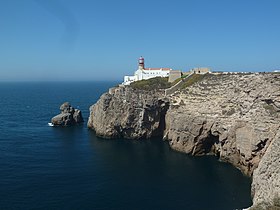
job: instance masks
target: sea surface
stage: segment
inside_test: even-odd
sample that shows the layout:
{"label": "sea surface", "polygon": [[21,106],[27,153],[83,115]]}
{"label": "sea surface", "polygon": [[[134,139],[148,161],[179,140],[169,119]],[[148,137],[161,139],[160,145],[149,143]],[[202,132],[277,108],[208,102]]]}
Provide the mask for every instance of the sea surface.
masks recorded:
{"label": "sea surface", "polygon": [[89,114],[89,107],[97,101],[101,94],[117,83],[115,82],[31,82],[27,83],[0,83],[0,209],[130,209],[176,209],[199,210],[230,210],[251,206],[250,188],[251,180],[229,164],[220,162],[214,157],[193,157],[171,150],[167,143],[160,139],[140,140],[142,141],[121,139],[111,140],[106,140],[96,137],[93,131],[87,129],[86,122],[81,126],[63,128],[51,127],[47,124],[54,115],[59,114],[59,107],[63,102],[68,101],[74,106],[82,110],[85,121],[87,121]]}

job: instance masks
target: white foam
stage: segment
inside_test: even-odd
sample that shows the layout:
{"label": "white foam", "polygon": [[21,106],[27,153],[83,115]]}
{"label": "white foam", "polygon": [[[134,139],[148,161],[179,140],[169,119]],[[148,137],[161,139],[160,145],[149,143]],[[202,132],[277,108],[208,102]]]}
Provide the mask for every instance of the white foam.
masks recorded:
{"label": "white foam", "polygon": [[49,122],[48,125],[48,126],[53,127],[54,125],[54,124]]}

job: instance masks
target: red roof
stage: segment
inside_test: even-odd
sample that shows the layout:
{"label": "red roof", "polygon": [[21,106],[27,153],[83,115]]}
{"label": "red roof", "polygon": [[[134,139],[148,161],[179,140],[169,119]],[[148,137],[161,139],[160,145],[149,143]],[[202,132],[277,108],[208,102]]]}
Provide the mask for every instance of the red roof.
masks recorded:
{"label": "red roof", "polygon": [[143,70],[158,70],[169,71],[173,69],[169,68],[146,68]]}

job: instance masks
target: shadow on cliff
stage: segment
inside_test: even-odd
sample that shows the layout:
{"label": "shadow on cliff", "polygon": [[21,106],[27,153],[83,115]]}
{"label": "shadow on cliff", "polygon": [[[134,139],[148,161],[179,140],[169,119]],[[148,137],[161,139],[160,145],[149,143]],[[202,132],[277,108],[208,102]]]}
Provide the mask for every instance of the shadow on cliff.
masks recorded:
{"label": "shadow on cliff", "polygon": [[199,140],[199,139],[196,138],[200,136],[197,136],[194,141],[198,143],[193,147],[192,155],[198,156],[196,155],[203,155],[207,154],[216,155],[219,159],[220,157],[220,152],[216,149],[215,144],[217,144],[219,141],[219,136],[215,136],[209,131],[207,136],[204,138]]}
{"label": "shadow on cliff", "polygon": [[156,137],[163,138],[164,134],[164,130],[166,129],[166,122],[165,117],[166,119],[166,114],[170,106],[170,102],[160,101],[161,107],[160,115],[159,124],[158,128],[154,131],[152,137]]}

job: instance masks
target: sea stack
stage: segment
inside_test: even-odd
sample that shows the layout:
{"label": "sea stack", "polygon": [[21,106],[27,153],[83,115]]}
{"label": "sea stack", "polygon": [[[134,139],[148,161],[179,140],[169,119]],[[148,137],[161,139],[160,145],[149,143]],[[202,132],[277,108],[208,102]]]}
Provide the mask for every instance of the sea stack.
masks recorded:
{"label": "sea stack", "polygon": [[60,107],[60,109],[61,113],[55,116],[51,119],[51,123],[55,126],[69,126],[81,124],[83,122],[84,122],[81,111],[72,107],[69,102],[64,102]]}

